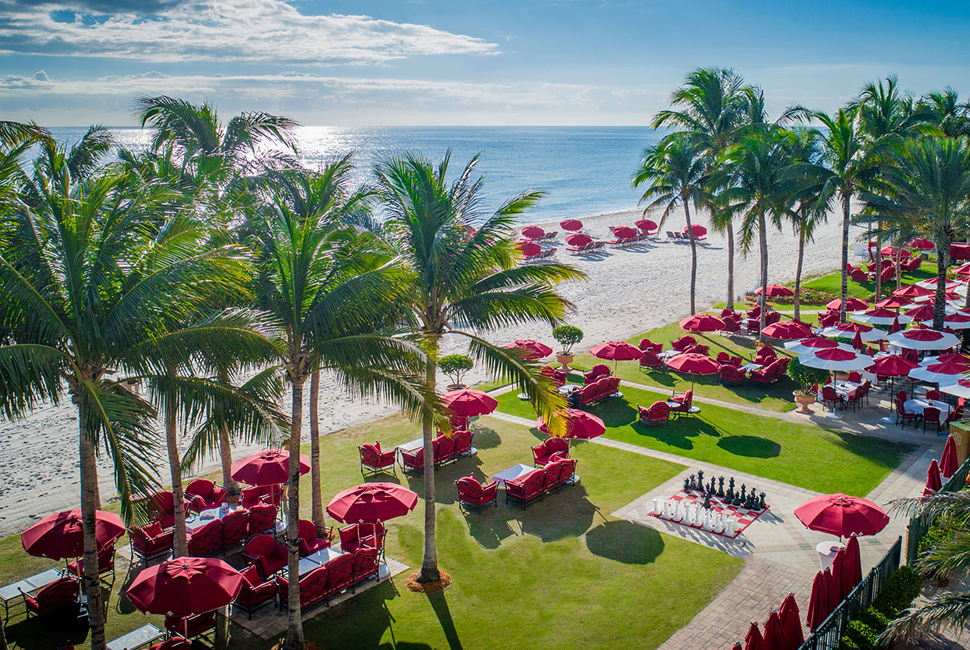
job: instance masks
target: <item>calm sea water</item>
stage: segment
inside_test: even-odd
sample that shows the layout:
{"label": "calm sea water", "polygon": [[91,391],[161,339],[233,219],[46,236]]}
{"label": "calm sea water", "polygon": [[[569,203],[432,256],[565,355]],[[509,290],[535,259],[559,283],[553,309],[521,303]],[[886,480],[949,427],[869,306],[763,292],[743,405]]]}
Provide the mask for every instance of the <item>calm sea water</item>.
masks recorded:
{"label": "calm sea water", "polygon": [[[508,197],[526,190],[543,190],[546,194],[537,206],[522,218],[523,223],[555,220],[567,217],[581,217],[636,207],[640,193],[631,187],[630,181],[645,148],[658,140],[659,136],[653,129],[642,127],[376,127],[346,128],[330,127],[302,127],[297,131],[303,163],[314,168],[324,161],[351,152],[355,152],[361,182],[368,179],[370,166],[380,154],[415,151],[437,162],[448,149],[452,150],[451,172],[457,175],[472,156],[482,154],[477,169],[484,177],[484,209],[494,210]],[[147,134],[140,129],[114,128],[119,145],[138,150],[147,146]],[[85,129],[57,128],[52,130],[61,141],[72,143],[83,135]]]}

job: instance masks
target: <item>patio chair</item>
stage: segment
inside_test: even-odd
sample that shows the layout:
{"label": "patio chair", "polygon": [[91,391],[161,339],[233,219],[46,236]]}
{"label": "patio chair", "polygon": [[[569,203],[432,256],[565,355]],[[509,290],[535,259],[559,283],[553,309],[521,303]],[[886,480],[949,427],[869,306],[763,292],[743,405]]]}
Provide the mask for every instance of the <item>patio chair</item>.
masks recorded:
{"label": "patio chair", "polygon": [[869,405],[869,396],[872,385],[872,382],[867,379],[861,383],[861,398],[864,399],[867,406]]}
{"label": "patio chair", "polygon": [[250,509],[256,505],[262,503],[271,503],[279,508],[282,503],[283,492],[281,485],[265,485],[242,489],[239,505],[246,509]]}
{"label": "patio chair", "polygon": [[680,338],[676,340],[671,342],[672,348],[675,350],[682,352],[692,345],[696,345],[697,342],[695,338],[689,335],[685,335]]}
{"label": "patio chair", "polygon": [[638,348],[643,352],[650,351],[654,353],[654,354],[658,354],[662,352],[662,344],[658,343],[653,343],[649,338],[643,338],[639,343]]}
{"label": "patio chair", "polygon": [[266,580],[287,566],[288,558],[287,545],[277,542],[273,536],[265,534],[259,534],[248,541],[242,553],[243,558],[251,565],[256,566],[262,579]]}
{"label": "patio chair", "polygon": [[214,636],[216,631],[216,612],[213,611],[184,617],[170,616],[165,616],[165,629],[171,633],[180,635],[186,639],[192,639],[211,634]]}
{"label": "patio chair", "polygon": [[951,409],[944,423],[947,428],[949,428],[949,423],[962,420],[964,411],[964,398],[959,398],[958,405],[954,408]]}
{"label": "patio chair", "polygon": [[253,506],[249,511],[249,525],[248,532],[249,536],[257,535],[263,533],[275,533],[276,529],[276,522],[279,509],[271,503],[263,503]]}
{"label": "patio chair", "polygon": [[664,364],[663,360],[650,350],[644,350],[643,355],[639,361],[639,366],[641,370],[647,370],[663,368]]}
{"label": "patio chair", "polygon": [[941,398],[939,390],[933,389],[929,389],[926,391],[925,398],[928,400],[932,400],[939,401]]}
{"label": "patio chair", "polygon": [[851,371],[848,376],[848,381],[855,383],[861,383],[862,381],[861,373],[857,371]]}
{"label": "patio chair", "polygon": [[657,401],[648,408],[637,405],[639,416],[639,421],[649,425],[661,423],[666,424],[669,422],[670,407],[663,401]]}
{"label": "patio chair", "polygon": [[844,405],[842,396],[837,393],[834,387],[827,385],[822,387],[821,393],[822,397],[823,407],[829,407],[833,412],[837,407],[841,409]]}
{"label": "patio chair", "polygon": [[608,366],[604,364],[595,364],[590,371],[584,374],[584,385],[588,385],[603,377],[608,377],[612,374]]}
{"label": "patio chair", "polygon": [[562,370],[554,368],[549,365],[545,365],[540,371],[540,375],[548,378],[558,387],[563,386],[566,382],[566,372]]}
{"label": "patio chair", "polygon": [[666,231],[667,239],[674,240],[679,239],[679,237],[677,237],[673,231]]}
{"label": "patio chair", "polygon": [[901,390],[897,392],[896,399],[898,401],[906,401],[908,400],[908,396],[907,391],[903,390]]}
{"label": "patio chair", "polygon": [[226,548],[239,544],[246,540],[249,535],[249,530],[250,512],[245,510],[236,510],[226,515],[223,519],[222,546]]}
{"label": "patio chair", "polygon": [[723,318],[724,326],[721,331],[724,332],[740,332],[741,326],[740,322],[740,318],[729,316]]}
{"label": "patio chair", "polygon": [[223,521],[219,519],[214,519],[195,531],[189,535],[187,543],[187,548],[189,556],[204,557],[223,550]]}
{"label": "patio chair", "polygon": [[386,534],[386,529],[382,523],[378,522],[374,524],[367,523],[359,524],[353,524],[338,530],[342,553],[352,553],[361,548],[374,548],[379,550],[383,549],[383,545]]}
{"label": "patio chair", "polygon": [[506,481],[506,503],[515,502],[520,504],[525,508],[529,502],[542,498],[545,475],[543,469],[536,469],[531,472],[517,479],[509,480]]}
{"label": "patio chair", "polygon": [[[301,609],[306,609],[326,599],[328,595],[329,569],[326,565],[313,570],[299,578],[300,604]],[[276,576],[275,583],[279,598],[279,608],[284,609],[289,609],[288,586],[289,582],[286,574]]]}
{"label": "patio chair", "polygon": [[361,473],[365,475],[365,470],[369,471],[373,474],[382,473],[389,469],[391,472],[396,474],[395,461],[395,450],[391,450],[386,452],[382,451],[379,441],[374,443],[364,443],[358,447],[360,459]]}
{"label": "patio chair", "polygon": [[155,645],[151,646],[150,650],[192,650],[192,643],[188,640],[180,636],[173,636],[173,637]]}
{"label": "patio chair", "polygon": [[723,365],[731,363],[731,355],[728,353],[723,351],[718,353],[716,359],[718,363]]}
{"label": "patio chair", "polygon": [[[171,491],[165,490],[147,496],[148,506],[153,513],[154,519],[160,523],[163,529],[172,527],[174,524],[174,496]],[[191,503],[183,498],[185,511],[188,512],[191,508]]]}
{"label": "patio chair", "polygon": [[555,454],[563,454],[568,457],[569,453],[569,443],[563,438],[555,437],[551,437],[537,445],[532,447],[533,458],[535,467],[541,467],[551,462],[552,458]]}
{"label": "patio chair", "polygon": [[[115,549],[113,543],[98,552],[98,573],[99,577],[110,573],[113,582],[115,575]],[[68,574],[80,579],[84,574],[84,562],[82,558],[68,564],[66,568]]]}
{"label": "patio chair", "polygon": [[330,534],[331,528],[327,528],[327,537],[318,537],[316,525],[312,521],[306,520],[299,520],[298,525],[298,536],[297,540],[300,557],[304,557],[325,549],[331,547]]}
{"label": "patio chair", "polygon": [[354,552],[353,571],[353,579],[355,585],[372,577],[379,580],[379,574],[381,561],[380,554],[377,550],[369,548],[361,548]]}
{"label": "patio chair", "polygon": [[848,272],[849,277],[854,281],[858,283],[864,283],[868,282],[869,278],[867,273],[861,269],[855,268]]}
{"label": "patio chair", "polygon": [[693,391],[689,390],[682,396],[673,396],[667,401],[674,402],[678,405],[670,408],[670,413],[676,414],[679,418],[682,415],[691,415]]}
{"label": "patio chair", "polygon": [[455,458],[454,449],[454,440],[448,436],[440,435],[433,441],[434,459],[436,465],[442,464]]}
{"label": "patio chair", "polygon": [[161,523],[156,521],[143,527],[131,526],[128,530],[133,558],[139,558],[147,565],[151,560],[166,556],[172,552],[174,536],[174,529],[163,530]]}
{"label": "patio chair", "polygon": [[705,356],[709,356],[709,346],[702,344],[696,344],[691,346],[690,346],[684,350],[685,353],[698,354]]}
{"label": "patio chair", "polygon": [[423,446],[413,450],[400,449],[400,458],[402,465],[402,469],[404,473],[413,472],[423,472],[424,468],[424,451]]}
{"label": "patio chair", "polygon": [[263,580],[256,566],[251,566],[242,572],[243,578],[242,588],[232,604],[247,613],[247,617],[251,620],[253,611],[270,602],[276,603],[276,586],[273,580]]}
{"label": "patio chair", "polygon": [[844,402],[846,408],[847,410],[850,406],[854,412],[857,408],[861,399],[860,388],[853,388],[846,396]]}
{"label": "patio chair", "polygon": [[60,615],[67,617],[78,612],[80,605],[79,595],[80,591],[80,583],[73,578],[65,576],[44,587],[34,595],[23,594],[28,618],[32,616],[45,617]]}
{"label": "patio chair", "polygon": [[200,478],[192,481],[185,487],[185,496],[192,504],[193,510],[200,512],[204,510],[218,507],[225,502],[228,494],[228,490],[218,486],[214,482],[210,480]]}
{"label": "patio chair", "polygon": [[761,365],[766,365],[776,358],[777,358],[777,354],[775,350],[768,346],[762,346],[757,351],[755,357],[754,362]]}
{"label": "patio chair", "polygon": [[454,457],[457,458],[460,456],[466,456],[471,454],[473,450],[473,432],[464,430],[453,430],[451,437],[454,442]]}
{"label": "patio chair", "polygon": [[920,414],[906,411],[903,400],[896,399],[896,423],[904,425],[908,421],[912,421],[915,427],[919,422]]}
{"label": "patio chair", "polygon": [[744,370],[731,364],[723,364],[719,370],[719,378],[722,383],[734,385],[742,384],[746,378],[746,374]]}
{"label": "patio chair", "polygon": [[923,431],[926,431],[927,424],[935,425],[937,433],[941,430],[942,425],[940,409],[928,406],[923,408],[922,419],[923,427]]}
{"label": "patio chair", "polygon": [[490,502],[497,506],[497,483],[493,481],[484,485],[472,476],[459,478],[455,482],[459,496],[459,507],[461,508],[463,504],[474,506],[480,514],[482,507]]}
{"label": "patio chair", "polygon": [[770,311],[766,314],[765,323],[766,326],[772,324],[778,323],[781,318],[780,312],[774,311]]}

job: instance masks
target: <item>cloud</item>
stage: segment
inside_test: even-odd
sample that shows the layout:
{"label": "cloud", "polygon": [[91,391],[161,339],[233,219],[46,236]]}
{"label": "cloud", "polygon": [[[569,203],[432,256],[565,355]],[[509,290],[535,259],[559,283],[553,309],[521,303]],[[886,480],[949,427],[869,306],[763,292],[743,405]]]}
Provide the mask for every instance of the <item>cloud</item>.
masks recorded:
{"label": "cloud", "polygon": [[28,7],[39,7],[47,9],[65,9],[82,12],[107,13],[134,13],[149,14],[169,9],[182,2],[182,0],[71,0],[67,2],[54,0],[16,0],[12,4]]}
{"label": "cloud", "polygon": [[[299,8],[281,0],[196,0],[174,5],[158,0],[148,3],[153,12],[82,13],[112,1],[83,0],[73,5],[61,3],[57,11],[49,4],[0,0],[0,50],[16,54],[109,57],[158,62],[232,61],[258,63],[335,64],[377,64],[415,55],[469,54],[496,54],[498,46],[479,38],[443,31],[424,25],[400,23],[357,15],[304,15]],[[124,10],[138,4],[138,0],[124,0],[120,5]]]}

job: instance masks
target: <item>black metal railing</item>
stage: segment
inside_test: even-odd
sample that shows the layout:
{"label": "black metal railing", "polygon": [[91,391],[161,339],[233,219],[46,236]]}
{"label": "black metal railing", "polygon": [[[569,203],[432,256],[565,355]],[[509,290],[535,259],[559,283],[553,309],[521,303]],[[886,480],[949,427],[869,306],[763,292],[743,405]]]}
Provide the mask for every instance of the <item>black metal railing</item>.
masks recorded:
{"label": "black metal railing", "polygon": [[805,641],[799,650],[837,650],[840,646],[840,641],[849,623],[858,617],[859,613],[869,607],[891,574],[900,567],[902,539],[900,536],[880,561],[826,619]]}
{"label": "black metal railing", "polygon": [[[934,522],[929,518],[922,516],[916,516],[911,518],[908,528],[906,564],[911,566],[915,564],[919,554],[919,547],[924,537]],[[953,475],[942,486],[940,492],[952,492],[961,490],[967,484],[967,478],[970,473],[970,458],[969,456]]]}

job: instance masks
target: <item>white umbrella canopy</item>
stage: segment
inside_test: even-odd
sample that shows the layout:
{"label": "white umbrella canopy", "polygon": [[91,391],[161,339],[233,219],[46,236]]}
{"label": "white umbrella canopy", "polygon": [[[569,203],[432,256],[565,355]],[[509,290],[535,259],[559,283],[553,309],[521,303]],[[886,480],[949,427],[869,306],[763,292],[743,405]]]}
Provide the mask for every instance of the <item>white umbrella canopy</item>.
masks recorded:
{"label": "white umbrella canopy", "polygon": [[[936,277],[916,282],[916,285],[929,289],[935,290],[937,285],[937,280]],[[946,290],[951,290],[963,284],[959,281],[955,280],[945,280],[945,286]]]}
{"label": "white umbrella canopy", "polygon": [[830,341],[833,345],[832,346],[820,347],[807,344],[821,337],[809,337],[809,338],[784,342],[784,347],[793,354],[800,355],[807,353],[813,353],[823,349],[842,349],[848,351],[855,351],[850,345],[845,343]]}
{"label": "white umbrella canopy", "polygon": [[[962,311],[955,311],[951,313],[947,313],[944,319],[944,326],[954,330],[970,329],[970,315],[969,315]],[[933,322],[931,319],[926,321],[921,321],[928,326],[932,326]]]}
{"label": "white umbrella canopy", "polygon": [[967,379],[966,376],[961,376],[955,383],[941,383],[939,387],[940,392],[959,397],[966,398],[970,398],[970,379]]}
{"label": "white umbrella canopy", "polygon": [[953,334],[930,329],[908,329],[888,336],[888,343],[899,347],[916,350],[939,350],[948,349],[960,344],[960,339]]}
{"label": "white umbrella canopy", "polygon": [[912,322],[912,318],[903,314],[898,314],[893,311],[885,309],[874,309],[872,310],[852,312],[848,317],[852,320],[860,323],[872,325],[892,325],[896,318],[901,325],[905,325]]}
{"label": "white umbrella canopy", "polygon": [[844,371],[863,370],[873,365],[874,361],[872,357],[841,349],[827,349],[816,352],[803,354],[798,356],[799,362],[806,366],[832,371]]}
{"label": "white umbrella canopy", "polygon": [[920,366],[910,371],[909,378],[920,381],[939,384],[949,383],[953,383],[965,375],[967,369],[966,365],[953,362],[945,362],[924,366]]}
{"label": "white umbrella canopy", "polygon": [[[845,338],[854,339],[856,332],[854,331],[841,329],[839,325],[825,328],[821,332],[821,336],[829,338],[843,337]],[[867,330],[860,330],[859,333],[863,342],[870,342],[880,340],[887,337],[887,332],[878,328],[871,328]]]}

